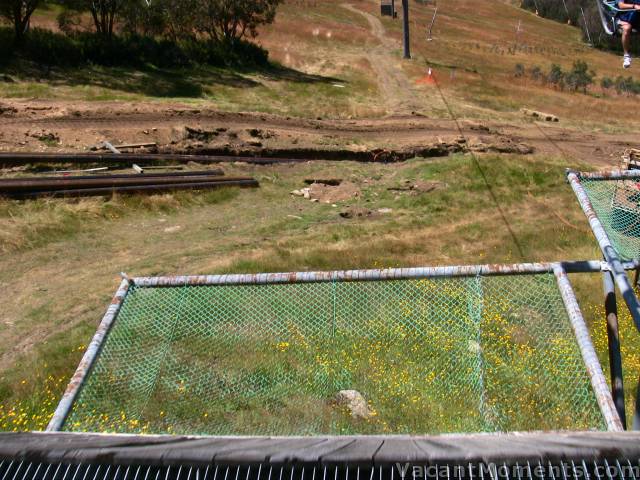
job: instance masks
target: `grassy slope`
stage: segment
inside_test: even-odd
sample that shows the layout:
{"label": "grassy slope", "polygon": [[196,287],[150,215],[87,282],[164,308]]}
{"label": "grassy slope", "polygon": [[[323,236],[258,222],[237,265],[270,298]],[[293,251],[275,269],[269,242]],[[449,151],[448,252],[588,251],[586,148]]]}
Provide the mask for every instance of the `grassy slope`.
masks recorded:
{"label": "grassy slope", "polygon": [[[239,173],[253,173],[263,182],[260,190],[199,195],[172,195],[125,199],[33,202],[28,204],[0,203],[0,288],[7,292],[0,318],[0,429],[42,428],[63,387],[75,367],[117,283],[120,270],[136,274],[236,272],[566,259],[600,257],[583,217],[563,179],[564,158],[491,156],[481,159],[524,254],[522,259],[471,158],[461,156],[429,162],[417,160],[401,165],[322,164],[267,167],[232,167]],[[297,82],[264,74],[206,70],[195,72],[136,72],[98,69],[80,72],[62,72],[57,82],[0,83],[0,96],[26,96],[39,98],[156,100],[159,86],[148,92],[142,87],[152,79],[167,87],[165,95],[176,95],[174,77],[189,76],[208,93],[179,100],[210,103],[230,110],[267,110],[304,115],[374,115],[380,112],[370,66],[358,56],[374,39],[367,32],[363,18],[325,1],[316,9],[290,6],[261,37],[276,59],[295,69],[345,81],[351,90],[343,93],[329,81],[313,83]],[[404,67],[412,79],[424,75],[424,55],[434,64],[457,65],[455,80],[451,80],[450,68],[435,67],[445,93],[457,115],[517,122],[521,105],[550,111],[575,124],[596,128],[634,128],[638,120],[618,113],[637,100],[563,93],[512,79],[514,63],[547,67],[553,61],[569,67],[575,57],[587,60],[600,74],[617,75],[619,58],[580,46],[577,31],[490,0],[461,1],[457,10],[442,11],[432,44],[414,37],[415,60]],[[289,198],[288,191],[300,187],[304,178],[323,175],[350,178],[361,183],[363,194],[354,204],[370,208],[393,207],[393,215],[351,220],[340,219],[334,207]],[[593,333],[600,352],[605,352],[606,342],[598,304],[601,295],[599,276],[580,276],[575,281],[586,313],[594,322]],[[566,49],[559,53],[503,55],[491,52],[491,45],[509,46],[517,20],[522,18],[527,44]],[[623,333],[629,402],[640,367],[637,335],[625,316]],[[386,187],[417,178],[447,182],[448,188],[425,195],[396,197]],[[415,6],[414,17],[419,25],[425,25],[430,13]],[[399,22],[385,19],[385,25],[399,38]],[[434,101],[431,114],[447,115],[443,105]],[[416,90],[437,100],[437,94],[424,85]],[[356,5],[376,11],[374,2],[356,1]],[[259,83],[249,89],[240,79]],[[61,78],[71,74],[72,82]]]}
{"label": "grassy slope", "polygon": [[[246,272],[415,265],[597,258],[598,253],[582,215],[563,179],[564,160],[551,158],[490,156],[481,159],[512,229],[524,251],[522,259],[470,157],[462,156],[434,161],[415,160],[402,165],[322,164],[264,167],[235,167],[237,173],[254,173],[263,183],[259,190],[221,192],[205,195],[172,195],[104,201],[95,199],[73,202],[40,200],[26,206],[4,202],[0,206],[4,254],[0,260],[0,287],[10,292],[3,305],[0,339],[1,364],[0,403],[6,408],[21,406],[35,418],[16,424],[16,416],[0,415],[0,428],[42,427],[61,388],[71,374],[115,286],[120,270],[143,275],[182,273]],[[289,197],[289,191],[300,186],[304,177],[329,175],[349,178],[362,188],[362,196],[348,204],[374,209],[393,208],[393,214],[361,219],[343,220],[333,206]],[[602,320],[596,306],[601,294],[599,276],[584,276],[575,279],[590,318]],[[408,179],[445,181],[449,187],[419,196],[398,195],[386,189]],[[627,342],[630,379],[638,374],[638,352]],[[624,335],[636,343],[638,339],[626,321]],[[603,339],[600,321],[597,338]],[[630,380],[627,385],[630,395],[634,385]]]}
{"label": "grassy slope", "polygon": [[[288,2],[281,8],[275,24],[263,29],[257,41],[270,50],[271,58],[287,69],[267,72],[233,71],[208,67],[182,71],[112,69],[95,67],[87,70],[53,71],[49,79],[19,74],[17,83],[0,83],[0,97],[57,98],[69,100],[178,100],[193,103],[203,102],[227,110],[269,111],[292,115],[335,117],[375,116],[384,113],[376,88],[375,76],[364,52],[378,42],[370,32],[365,18],[327,0],[319,0],[313,8],[306,7],[303,2]],[[547,71],[553,62],[568,70],[576,59],[585,60],[598,73],[597,83],[602,76],[615,77],[622,74],[639,79],[637,70],[623,71],[617,56],[590,48],[583,43],[578,29],[537,17],[508,3],[487,0],[461,0],[454,8],[440,8],[432,42],[425,42],[425,30],[431,19],[432,7],[412,3],[413,47],[414,60],[402,65],[413,81],[425,75],[427,59],[432,66],[455,113],[459,116],[520,122],[519,108],[527,107],[556,113],[566,124],[609,131],[623,129],[631,132],[639,125],[636,116],[621,114],[637,105],[638,99],[609,93],[604,97],[599,86],[594,86],[589,95],[564,93],[513,76],[515,65],[521,62],[527,69],[537,65]],[[412,94],[428,98],[431,106],[425,113],[436,117],[449,115],[432,86],[418,85]],[[398,40],[396,55],[400,58],[401,21],[384,18],[383,22],[389,33]],[[378,16],[378,3],[370,0],[355,0],[349,3]],[[51,11],[37,14],[34,24],[53,27]],[[518,21],[522,30],[518,42],[520,49],[512,54]],[[348,86],[344,90],[333,85],[337,82]],[[303,74],[318,75],[311,79]]]}
{"label": "grassy slope", "polygon": [[[120,100],[127,101],[177,101],[195,104],[202,103],[228,111],[261,111],[303,116],[322,116],[337,117],[378,115],[382,112],[376,105],[377,86],[369,64],[357,53],[370,42],[375,42],[363,17],[328,2],[323,2],[312,10],[292,2],[280,11],[276,24],[265,29],[257,40],[270,50],[275,63],[273,68],[261,70],[239,70],[204,66],[192,69],[166,70],[149,67],[141,70],[126,68],[89,67],[81,69],[54,69],[47,75],[33,68],[12,67],[9,72],[14,74],[14,83],[0,82],[0,98],[31,98],[97,101]],[[50,11],[36,13],[33,25],[53,28]],[[338,83],[348,88],[334,87]]]}
{"label": "grassy slope", "polygon": [[[520,107],[532,108],[557,114],[565,124],[607,131],[635,131],[639,121],[635,116],[622,113],[631,111],[639,105],[637,97],[616,96],[612,91],[603,97],[599,84],[601,77],[631,76],[639,81],[638,69],[622,70],[619,56],[590,48],[581,41],[580,30],[538,17],[531,13],[499,1],[462,0],[456,3],[456,8],[440,8],[431,43],[426,41],[426,27],[431,22],[433,8],[414,5],[411,16],[413,29],[412,46],[415,61],[405,64],[405,69],[414,80],[425,75],[428,61],[437,77],[445,95],[456,116],[509,121],[521,121]],[[597,74],[596,85],[591,88],[589,95],[561,92],[526,79],[514,79],[515,64],[522,63],[527,70],[536,65],[547,71],[554,62],[567,71],[577,59],[585,60]],[[400,48],[401,22],[384,18],[384,24],[397,39]],[[433,86],[418,86],[416,94],[432,95]],[[444,115],[441,102],[434,103],[433,115]],[[515,31],[519,21],[522,29],[515,51]],[[371,13],[376,13],[376,5],[371,3],[366,6]]]}

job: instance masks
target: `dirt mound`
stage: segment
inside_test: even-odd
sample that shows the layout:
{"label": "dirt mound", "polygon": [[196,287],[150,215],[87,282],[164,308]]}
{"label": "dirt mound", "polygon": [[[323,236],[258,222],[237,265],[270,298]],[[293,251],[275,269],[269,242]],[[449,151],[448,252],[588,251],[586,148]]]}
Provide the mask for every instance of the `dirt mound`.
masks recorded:
{"label": "dirt mound", "polygon": [[361,194],[360,188],[355,184],[351,182],[342,182],[340,185],[334,186],[318,183],[311,184],[309,190],[310,198],[317,200],[323,203],[334,203],[348,200],[359,197]]}
{"label": "dirt mound", "polygon": [[[318,160],[346,160],[364,162],[377,162],[388,163],[399,162],[418,157],[427,158],[442,157],[457,153],[478,152],[490,152],[528,154],[533,153],[533,147],[503,135],[486,138],[473,139],[469,142],[464,136],[445,139],[438,137],[437,141],[421,144],[404,146],[393,148],[368,148],[362,145],[351,145],[341,148],[322,146],[294,146],[286,139],[280,137],[276,131],[256,128],[236,131],[225,128],[209,129],[190,127],[184,127],[180,141],[174,141],[168,146],[160,149],[161,153],[195,154],[206,155],[227,155],[243,157],[257,156],[275,158],[288,158]],[[269,145],[262,144],[266,140],[271,140]]]}

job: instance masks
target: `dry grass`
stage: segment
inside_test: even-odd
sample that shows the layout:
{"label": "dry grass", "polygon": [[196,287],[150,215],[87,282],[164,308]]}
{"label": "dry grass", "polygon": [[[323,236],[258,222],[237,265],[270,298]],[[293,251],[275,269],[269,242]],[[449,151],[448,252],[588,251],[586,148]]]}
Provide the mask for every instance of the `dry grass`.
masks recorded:
{"label": "dry grass", "polygon": [[112,221],[134,213],[167,213],[189,205],[208,205],[234,197],[237,192],[225,189],[202,194],[184,193],[173,193],[144,196],[124,196],[114,195],[109,198],[96,197],[73,200],[44,198],[31,201],[0,200],[0,251],[7,253],[18,250],[33,248],[52,242],[63,240],[81,231],[91,230],[99,220]]}
{"label": "dry grass", "polygon": [[[396,40],[397,49],[392,52],[413,83],[413,89],[407,95],[421,98],[427,106],[422,113],[435,117],[447,118],[449,114],[434,86],[414,84],[426,73],[427,61],[431,64],[448,101],[457,115],[463,117],[521,122],[520,108],[527,107],[557,114],[565,125],[605,131],[635,131],[639,121],[632,115],[621,115],[638,100],[610,92],[603,96],[600,87],[594,86],[587,95],[557,91],[529,80],[514,78],[515,65],[520,62],[528,69],[536,65],[547,71],[553,62],[568,70],[576,59],[584,60],[598,73],[597,82],[603,77],[632,76],[639,80],[637,70],[622,71],[618,56],[590,48],[583,43],[578,29],[538,17],[511,4],[492,0],[462,0],[453,8],[440,8],[433,41],[426,42],[426,26],[430,23],[433,9],[430,5],[412,4],[413,45],[414,61],[401,62],[401,20],[381,19],[390,37]],[[266,111],[288,115],[334,117],[371,117],[385,114],[375,71],[367,60],[367,53],[379,43],[370,30],[366,18],[339,6],[332,0],[319,0],[312,9],[299,2],[287,2],[280,10],[275,24],[262,29],[257,41],[270,51],[271,58],[286,67],[304,73],[323,77],[324,81],[310,82],[258,72],[232,72],[231,81],[219,81],[230,72],[207,68],[192,72],[182,72],[181,76],[198,85],[198,95],[182,99],[191,103],[203,103],[225,110]],[[132,73],[98,68],[89,77],[66,71],[58,80],[38,81],[26,78],[16,83],[0,83],[0,97],[54,98],[97,101],[114,99],[168,101],[146,88],[133,88],[134,79],[124,85],[117,80]],[[348,3],[379,18],[379,2],[371,0],[354,0]],[[36,14],[36,22],[50,22],[50,11]],[[166,79],[161,76],[145,80],[144,84],[160,84]],[[522,29],[516,48],[515,28],[519,21]],[[68,85],[63,79],[76,76],[78,85]],[[99,82],[88,81],[88,77],[104,79]],[[336,81],[347,88],[333,87]]]}
{"label": "dry grass", "polygon": [[[254,174],[262,183],[261,189],[212,194],[194,194],[79,200],[43,200],[20,203],[0,201],[0,288],[6,293],[0,313],[0,403],[4,412],[19,411],[34,422],[9,423],[0,417],[0,428],[40,428],[43,424],[43,392],[55,398],[72,372],[116,286],[120,271],[141,275],[299,270],[597,258],[601,256],[563,175],[566,160],[539,156],[488,156],[479,158],[500,204],[498,209],[469,156],[432,160],[416,160],[399,165],[312,162],[293,166],[232,166],[227,174]],[[456,115],[518,124],[522,106],[558,114],[562,123],[590,129],[636,129],[639,119],[621,115],[636,99],[565,93],[513,78],[514,64],[539,65],[547,70],[552,61],[568,68],[576,57],[586,60],[601,75],[618,76],[619,58],[581,45],[578,31],[492,0],[462,0],[453,8],[441,9],[432,43],[424,41],[424,27],[430,19],[430,8],[413,3],[415,61],[400,63],[400,22],[384,19],[385,26],[398,42],[397,60],[413,82],[426,73],[425,58],[434,65],[443,90]],[[366,50],[375,44],[364,18],[327,0],[319,0],[317,10],[288,4],[275,25],[263,31],[260,40],[282,64],[301,71],[336,78],[348,88],[335,88],[332,81],[309,83],[242,74],[260,84],[252,88],[209,81],[217,72],[204,72],[205,97],[188,100],[230,110],[261,110],[315,117],[375,116],[384,114],[371,63],[366,60]],[[151,100],[148,96],[113,87],[79,86],[26,81],[0,85],[0,95],[101,100],[116,98]],[[289,192],[313,176],[347,178],[360,186],[363,195],[336,207],[290,197]],[[587,315],[592,322],[603,360],[602,314],[595,306],[601,299],[599,276],[580,276],[574,280]],[[449,187],[415,197],[386,189],[416,179],[444,181]],[[524,43],[540,47],[536,53],[498,54],[492,46],[509,47],[517,21],[522,20]],[[449,115],[436,90],[429,86],[418,86],[410,94],[425,96],[429,116],[446,119]],[[369,209],[392,208],[392,213],[345,220],[337,213],[348,205]],[[638,348],[638,335],[627,321],[624,334],[628,352]],[[353,5],[377,15],[377,1],[353,0]],[[627,354],[630,377],[639,375],[637,358]],[[120,72],[103,70],[101,74],[117,76]]]}
{"label": "dry grass", "polygon": [[[46,377],[70,377],[79,358],[78,346],[88,341],[117,284],[119,271],[140,275],[270,271],[347,268],[596,258],[600,256],[591,235],[583,233],[587,225],[563,177],[564,161],[546,157],[490,156],[479,158],[523,252],[522,258],[472,160],[467,155],[435,160],[417,160],[397,165],[316,162],[296,165],[230,167],[229,174],[251,174],[261,181],[261,189],[237,191],[215,199],[191,193],[179,196],[136,197],[74,202],[52,201],[30,204],[2,204],[0,220],[5,225],[15,222],[9,254],[0,257],[0,288],[8,292],[0,316],[0,402],[6,410],[17,404],[36,405]],[[303,178],[327,176],[348,178],[362,189],[360,197],[334,206],[291,197],[288,192],[303,185]],[[399,194],[386,189],[406,180],[444,181],[449,187],[420,195]],[[583,276],[575,280],[584,305],[600,302],[600,279]],[[348,205],[370,209],[391,208],[393,213],[344,220],[338,213]],[[58,235],[29,234],[42,221],[51,232],[62,231]],[[628,332],[629,341],[637,341],[637,335]],[[556,214],[560,214],[567,222],[559,222]],[[602,320],[595,312],[590,318]]]}

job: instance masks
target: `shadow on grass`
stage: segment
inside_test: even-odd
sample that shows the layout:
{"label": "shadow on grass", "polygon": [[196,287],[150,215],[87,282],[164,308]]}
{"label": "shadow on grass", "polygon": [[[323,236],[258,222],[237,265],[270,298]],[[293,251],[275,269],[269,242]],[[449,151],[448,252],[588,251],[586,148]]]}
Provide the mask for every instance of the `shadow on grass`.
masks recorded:
{"label": "shadow on grass", "polygon": [[42,81],[64,86],[91,86],[133,94],[138,94],[153,97],[172,97],[201,98],[209,87],[224,86],[236,88],[254,88],[262,85],[259,78],[271,81],[279,81],[299,83],[347,83],[339,78],[308,74],[276,64],[270,64],[264,67],[222,67],[200,66],[178,69],[161,69],[150,66],[136,67],[109,67],[87,66],[71,68],[54,68],[45,70],[33,65],[20,64],[13,66],[11,73],[20,79]]}

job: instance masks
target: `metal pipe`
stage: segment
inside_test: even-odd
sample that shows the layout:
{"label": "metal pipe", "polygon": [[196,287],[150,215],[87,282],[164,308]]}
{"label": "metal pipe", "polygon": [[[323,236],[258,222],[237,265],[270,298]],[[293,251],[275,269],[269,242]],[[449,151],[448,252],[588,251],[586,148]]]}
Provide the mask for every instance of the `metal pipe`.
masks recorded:
{"label": "metal pipe", "polygon": [[607,326],[608,349],[610,370],[611,386],[612,397],[623,427],[626,428],[625,398],[624,393],[623,370],[619,336],[618,315],[614,280],[611,272],[603,272],[604,302]]}
{"label": "metal pipe", "polygon": [[429,27],[428,32],[427,41],[432,41],[432,30],[434,26],[436,20],[438,9],[437,5],[435,8],[433,17]]}
{"label": "metal pipe", "polygon": [[105,148],[111,151],[111,153],[119,155],[121,152],[109,142],[108,141],[104,141],[103,144]]}
{"label": "metal pipe", "polygon": [[583,19],[583,20],[589,43],[590,46],[593,46],[593,43],[591,37],[587,20],[583,9],[581,5],[580,7],[581,12]]}
{"label": "metal pipe", "polygon": [[[129,166],[133,163],[137,163],[142,166],[163,162],[177,162],[181,163],[196,162],[201,164],[222,163],[233,163],[237,162],[266,165],[281,163],[302,163],[314,160],[324,160],[328,161],[337,160],[384,163],[374,151],[361,152],[357,151],[339,151],[333,152],[327,151],[321,152],[301,151],[298,155],[304,155],[304,158],[275,157],[265,156],[264,151],[262,156],[205,155],[163,154],[102,154],[98,153],[90,154],[30,153],[0,153],[0,166],[18,166],[30,163],[108,163],[114,165],[125,165]],[[295,151],[288,154],[296,154]]]}
{"label": "metal pipe", "polygon": [[640,170],[617,170],[594,172],[580,172],[568,169],[567,171],[567,175],[574,174],[581,180],[583,179],[592,181],[607,180],[640,179]]}
{"label": "metal pipe", "polygon": [[84,382],[98,355],[102,345],[114,321],[127,294],[130,284],[127,279],[123,279],[105,314],[102,319],[92,340],[84,354],[61,399],[45,431],[60,431],[66,420]]}
{"label": "metal pipe", "polygon": [[615,279],[616,284],[626,303],[629,309],[637,329],[640,330],[640,304],[630,283],[624,267],[615,249],[611,243],[592,205],[586,192],[582,186],[579,178],[576,172],[569,171],[567,177],[588,220],[595,237],[603,253],[605,260],[610,266]]}
{"label": "metal pipe", "polygon": [[223,177],[212,175],[200,175],[157,177],[147,177],[143,175],[120,178],[106,177],[102,178],[98,177],[86,179],[60,178],[52,180],[44,180],[34,179],[11,181],[4,181],[0,180],[0,193],[11,192],[49,190],[58,190],[106,187],[171,184],[217,182],[242,181],[251,181],[255,179],[248,177]]}
{"label": "metal pipe", "polygon": [[109,195],[115,193],[128,194],[148,192],[160,192],[193,189],[209,189],[235,186],[240,187],[258,187],[259,183],[255,180],[237,180],[235,181],[217,181],[186,183],[173,183],[158,185],[144,185],[89,188],[81,188],[66,190],[44,190],[20,192],[12,192],[5,194],[14,199],[24,199],[44,197],[75,197]]}
{"label": "metal pipe", "polygon": [[579,347],[599,406],[609,431],[624,431],[623,425],[619,417],[600,364],[587,327],[581,312],[567,273],[561,265],[556,265],[554,271],[559,289]]}
{"label": "metal pipe", "polygon": [[[127,173],[91,175],[71,175],[64,178],[74,180],[116,178],[146,178],[192,176],[209,176],[224,177],[224,171],[220,168],[213,168],[208,170],[169,172],[145,173],[141,174],[137,173]],[[0,180],[0,183],[15,182],[29,180],[40,180],[61,181],[61,176],[39,176],[35,177],[24,177],[4,178]],[[56,174],[67,173],[62,171],[52,171]],[[170,168],[161,166],[159,167],[147,167],[150,168]],[[105,169],[109,167],[99,167]],[[171,168],[177,168],[175,166]]]}
{"label": "metal pipe", "polygon": [[[225,285],[293,283],[312,283],[342,281],[368,281],[437,278],[513,275],[529,275],[547,273],[553,273],[555,268],[560,264],[569,273],[592,273],[606,271],[609,266],[603,261],[580,261],[578,262],[550,263],[538,263],[503,265],[498,264],[480,265],[433,267],[401,268],[359,270],[339,271],[293,272],[187,276],[143,277],[132,278],[134,284],[147,287],[160,286],[207,285]],[[626,268],[635,269],[636,263],[625,263]]]}

